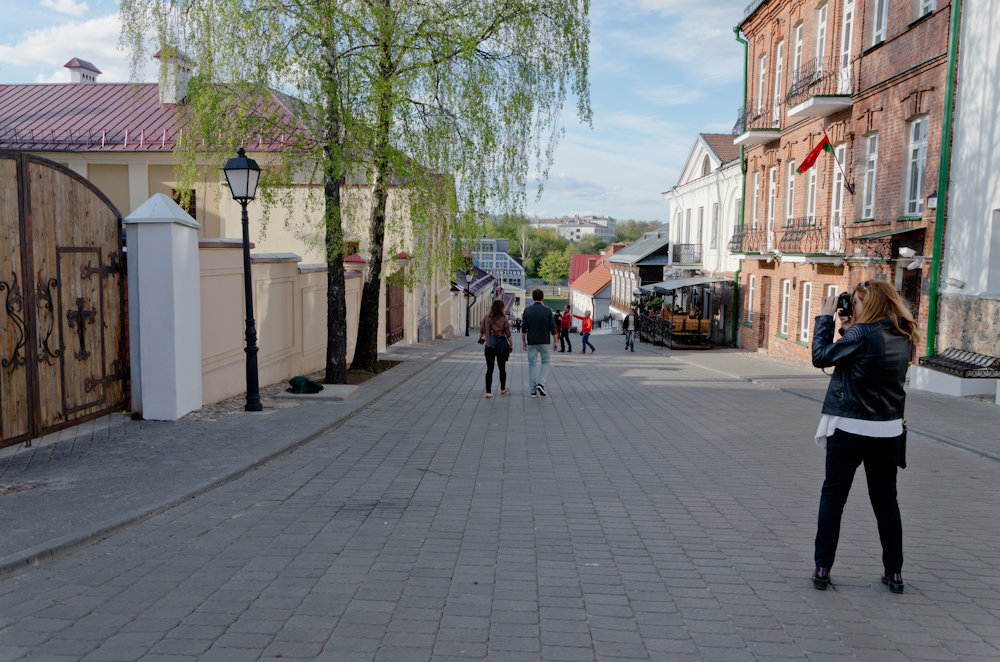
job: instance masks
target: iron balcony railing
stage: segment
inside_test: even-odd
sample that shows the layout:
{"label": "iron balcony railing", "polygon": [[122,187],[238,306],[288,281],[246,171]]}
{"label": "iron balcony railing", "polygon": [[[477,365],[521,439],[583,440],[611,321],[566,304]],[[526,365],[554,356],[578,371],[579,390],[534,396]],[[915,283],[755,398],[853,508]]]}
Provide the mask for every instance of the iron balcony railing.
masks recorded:
{"label": "iron balcony railing", "polygon": [[840,222],[835,222],[829,217],[813,217],[795,218],[778,230],[777,249],[784,254],[803,254],[807,255],[828,254],[844,254],[844,234],[843,227]]}
{"label": "iron balcony railing", "polygon": [[786,106],[791,108],[813,96],[849,96],[853,94],[853,86],[851,74],[852,68],[851,62],[844,64],[839,56],[815,57],[806,62],[792,72],[792,82],[784,101]]}
{"label": "iron balcony railing", "polygon": [[735,253],[754,254],[766,253],[768,249],[767,232],[764,228],[754,228],[746,227],[741,231],[736,231],[730,241],[729,247],[731,252]]}
{"label": "iron balcony railing", "polygon": [[675,244],[671,246],[672,260],[673,264],[700,264],[702,261],[702,244]]}
{"label": "iron balcony railing", "polygon": [[780,129],[780,101],[777,107],[767,104],[758,105],[754,102],[738,108],[738,118],[732,131],[732,136],[737,137],[751,130]]}

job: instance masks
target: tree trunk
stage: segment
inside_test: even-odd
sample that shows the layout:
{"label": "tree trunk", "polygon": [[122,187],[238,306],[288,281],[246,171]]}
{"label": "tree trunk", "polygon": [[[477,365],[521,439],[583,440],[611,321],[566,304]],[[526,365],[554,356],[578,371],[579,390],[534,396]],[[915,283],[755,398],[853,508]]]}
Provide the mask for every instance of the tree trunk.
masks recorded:
{"label": "tree trunk", "polygon": [[[377,118],[374,151],[375,180],[370,221],[370,266],[363,289],[359,314],[358,335],[352,368],[365,370],[373,373],[377,371],[377,353],[384,244],[386,205],[388,192],[390,136],[392,115],[392,82],[393,70],[390,41],[387,36],[380,42],[379,85],[376,90]],[[389,17],[388,0],[383,0],[385,19]],[[383,24],[384,32],[390,28]]]}
{"label": "tree trunk", "polygon": [[331,39],[325,45],[327,79],[325,83],[327,88],[324,98],[325,159],[324,172],[324,209],[325,243],[328,270],[327,275],[327,340],[324,382],[330,384],[346,384],[347,370],[346,354],[347,344],[347,317],[345,293],[343,230],[341,216],[341,188],[345,180],[344,170],[338,149],[342,139],[336,69],[337,50]]}

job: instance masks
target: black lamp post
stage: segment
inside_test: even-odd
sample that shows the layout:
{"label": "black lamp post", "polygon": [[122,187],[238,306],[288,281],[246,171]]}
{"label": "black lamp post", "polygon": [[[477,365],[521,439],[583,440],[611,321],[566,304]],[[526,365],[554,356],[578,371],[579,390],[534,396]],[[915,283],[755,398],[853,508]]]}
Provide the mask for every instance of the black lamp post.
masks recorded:
{"label": "black lamp post", "polygon": [[473,274],[470,272],[464,275],[466,286],[465,292],[467,301],[466,327],[465,334],[468,338],[470,334],[470,320],[472,300],[471,293],[471,284],[474,279]]}
{"label": "black lamp post", "polygon": [[237,157],[229,159],[223,168],[234,200],[240,203],[242,212],[243,263],[246,313],[246,378],[247,392],[246,411],[262,411],[262,406],[259,393],[257,354],[257,337],[253,313],[251,271],[248,224],[247,203],[254,199],[260,175],[260,169],[255,161],[245,156],[245,151],[241,146],[237,153]]}

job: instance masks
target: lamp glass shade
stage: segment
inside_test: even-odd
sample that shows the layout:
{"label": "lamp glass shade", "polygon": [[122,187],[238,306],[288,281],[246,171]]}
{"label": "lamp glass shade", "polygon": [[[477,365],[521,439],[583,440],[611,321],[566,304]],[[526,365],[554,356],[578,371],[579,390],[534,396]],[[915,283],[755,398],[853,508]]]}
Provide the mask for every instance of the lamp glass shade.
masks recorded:
{"label": "lamp glass shade", "polygon": [[238,156],[228,160],[223,168],[233,199],[238,201],[254,199],[260,175],[260,169],[255,160],[245,157],[245,151],[242,147],[237,151]]}

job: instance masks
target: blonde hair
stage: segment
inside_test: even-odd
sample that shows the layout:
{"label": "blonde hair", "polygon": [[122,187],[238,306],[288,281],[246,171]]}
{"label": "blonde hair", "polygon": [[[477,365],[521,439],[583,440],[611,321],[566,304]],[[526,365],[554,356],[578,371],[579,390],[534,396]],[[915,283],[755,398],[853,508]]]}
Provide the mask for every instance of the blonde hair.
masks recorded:
{"label": "blonde hair", "polygon": [[853,321],[857,323],[869,323],[888,318],[895,329],[915,343],[919,342],[919,336],[916,323],[907,304],[893,287],[886,280],[870,280],[857,284],[852,291],[852,296],[857,295],[862,303],[862,310]]}

